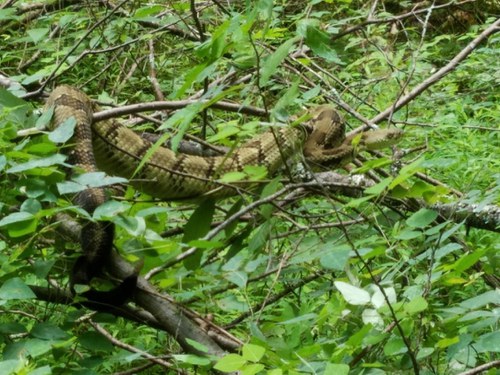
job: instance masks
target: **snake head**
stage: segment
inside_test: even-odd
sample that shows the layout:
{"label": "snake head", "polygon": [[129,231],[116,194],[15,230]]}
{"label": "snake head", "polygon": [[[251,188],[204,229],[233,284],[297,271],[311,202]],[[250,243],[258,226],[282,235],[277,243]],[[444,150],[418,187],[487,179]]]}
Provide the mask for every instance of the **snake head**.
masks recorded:
{"label": "snake head", "polygon": [[402,137],[403,137],[404,133],[401,129],[393,128],[388,128],[386,129],[379,129],[372,131],[364,132],[362,138],[362,144],[365,149],[370,150],[376,150],[385,148],[393,145],[399,142]]}

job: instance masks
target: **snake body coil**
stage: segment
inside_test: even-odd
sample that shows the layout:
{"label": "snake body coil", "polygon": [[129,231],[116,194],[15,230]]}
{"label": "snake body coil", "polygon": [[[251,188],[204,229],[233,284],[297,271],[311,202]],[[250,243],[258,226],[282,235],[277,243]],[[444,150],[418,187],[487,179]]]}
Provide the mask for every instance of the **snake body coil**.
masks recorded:
{"label": "snake body coil", "polygon": [[[48,107],[54,106],[53,127],[59,126],[70,117],[74,117],[76,121],[76,126],[72,139],[78,144],[69,151],[69,162],[84,172],[94,172],[98,170],[92,148],[92,129],[88,125],[92,119],[92,107],[67,93],[67,89],[63,85],[62,89],[55,89],[47,103]],[[70,278],[71,291],[75,294],[74,285],[79,284],[89,284],[92,279],[102,273],[104,266],[108,263],[114,240],[114,225],[109,222],[98,222],[88,221],[83,225],[80,235],[80,241],[83,253],[75,262]],[[120,285],[109,291],[99,291],[91,289],[81,294],[87,299],[86,305],[98,310],[105,310],[110,306],[118,306],[126,302],[133,292],[137,281],[137,275],[132,275],[123,280]],[[89,188],[78,193],[72,201],[84,209],[91,215],[97,207],[107,200],[106,191],[102,188]]]}
{"label": "snake body coil", "polygon": [[[344,121],[331,106],[320,106],[311,111],[311,119],[308,124],[294,127],[277,127],[256,137],[225,155],[204,157],[179,153],[163,147],[153,147],[153,143],[141,137],[116,120],[110,120],[92,123],[92,113],[98,109],[83,92],[69,86],[59,86],[49,97],[47,106],[54,106],[53,126],[57,127],[72,116],[76,119],[76,129],[72,140],[75,144],[69,154],[72,163],[86,172],[102,170],[112,175],[117,175],[130,179],[130,183],[140,190],[160,199],[185,199],[205,197],[219,198],[237,193],[237,187],[219,183],[217,179],[232,171],[242,171],[245,166],[252,165],[266,166],[268,174],[272,174],[294,155],[302,151],[308,162],[336,167],[346,164],[360,151],[385,147],[394,143],[401,137],[402,131],[395,129],[385,129],[363,133],[353,146],[353,137],[345,138]],[[84,255],[77,260],[74,268],[71,284],[79,283],[86,284],[101,272],[108,259],[112,247],[114,230],[111,223],[101,222],[89,222],[83,227],[81,243]],[[131,276],[111,292],[90,291],[89,298],[108,298],[108,303],[116,305],[124,302],[130,293],[123,293],[135,286],[135,277]],[[90,188],[77,195],[73,201],[90,213],[107,199],[103,188]]]}

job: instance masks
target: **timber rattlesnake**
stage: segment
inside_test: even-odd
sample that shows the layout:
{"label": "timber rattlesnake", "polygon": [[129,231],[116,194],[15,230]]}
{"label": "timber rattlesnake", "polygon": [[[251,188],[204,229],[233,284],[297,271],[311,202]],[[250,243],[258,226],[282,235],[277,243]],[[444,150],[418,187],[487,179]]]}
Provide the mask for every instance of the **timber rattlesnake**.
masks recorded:
{"label": "timber rattlesnake", "polygon": [[[98,109],[83,92],[69,86],[58,86],[50,96],[46,106],[54,106],[54,118],[51,125],[55,128],[71,117],[76,118],[76,127],[72,140],[76,145],[69,153],[71,163],[87,172],[102,170],[109,174],[131,179],[130,183],[140,190],[160,199],[186,199],[204,197],[218,198],[236,194],[238,188],[219,183],[217,179],[232,171],[241,171],[247,165],[264,165],[272,175],[283,163],[302,150],[307,161],[332,167],[339,167],[349,162],[360,151],[385,147],[398,141],[403,133],[397,129],[385,129],[362,133],[354,146],[352,137],[345,138],[345,125],[339,114],[330,106],[319,106],[311,111],[311,120],[306,124],[294,127],[279,127],[259,135],[225,155],[205,157],[178,153],[160,146],[151,152],[153,144],[115,120],[92,123],[92,113]],[[110,222],[88,222],[83,228],[81,241],[84,255],[76,262],[70,284],[86,284],[103,270],[112,247],[114,230]],[[91,290],[85,297],[115,305],[123,303],[127,296],[124,292],[130,289],[130,285],[135,285],[136,276],[131,276],[112,292],[99,292]],[[105,191],[101,188],[90,188],[78,194],[74,201],[91,214],[98,206],[106,201]],[[147,154],[147,160],[138,171],[141,162]]]}

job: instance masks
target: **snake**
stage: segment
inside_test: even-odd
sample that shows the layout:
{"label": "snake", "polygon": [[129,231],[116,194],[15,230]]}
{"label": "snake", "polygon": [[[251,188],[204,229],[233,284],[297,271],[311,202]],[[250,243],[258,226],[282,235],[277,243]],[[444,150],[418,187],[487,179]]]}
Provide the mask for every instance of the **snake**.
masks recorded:
{"label": "snake", "polygon": [[[350,162],[362,151],[384,148],[397,143],[404,133],[395,128],[373,130],[350,136],[345,135],[345,121],[333,105],[319,105],[309,110],[309,120],[296,126],[275,126],[222,155],[203,156],[177,152],[169,148],[158,145],[136,133],[116,119],[93,122],[93,114],[100,109],[85,93],[72,86],[63,85],[55,88],[48,98],[46,108],[54,107],[51,129],[56,128],[73,117],[76,121],[75,129],[67,152],[70,164],[74,165],[76,171],[85,172],[103,171],[111,175],[124,177],[137,189],[161,200],[222,198],[236,194],[249,185],[248,180],[230,184],[221,182],[221,178],[231,172],[242,172],[248,166],[264,166],[271,177],[288,161],[301,154],[307,163],[337,168]],[[113,246],[114,228],[111,222],[89,221],[82,227],[81,244],[83,255],[75,261],[69,285],[87,284],[95,277],[102,274]],[[82,295],[97,304],[121,305],[128,299],[138,276],[132,275],[110,292],[101,292],[92,289]],[[87,188],[73,197],[73,202],[84,209],[90,214],[108,199],[104,188]]]}

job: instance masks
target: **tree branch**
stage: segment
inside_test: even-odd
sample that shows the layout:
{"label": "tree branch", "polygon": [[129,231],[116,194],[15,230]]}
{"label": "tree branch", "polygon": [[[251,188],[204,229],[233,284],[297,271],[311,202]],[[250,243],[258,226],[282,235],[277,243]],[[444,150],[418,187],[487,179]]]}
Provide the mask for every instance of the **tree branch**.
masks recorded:
{"label": "tree branch", "polygon": [[[171,110],[183,108],[193,103],[206,102],[209,101],[191,100],[181,100],[177,101],[156,101],[144,103],[140,103],[104,110],[93,114],[93,121],[102,121],[108,119],[146,111],[167,110]],[[266,115],[265,111],[257,107],[245,106],[235,103],[220,101],[213,104],[209,107],[256,116],[263,117]]]}

